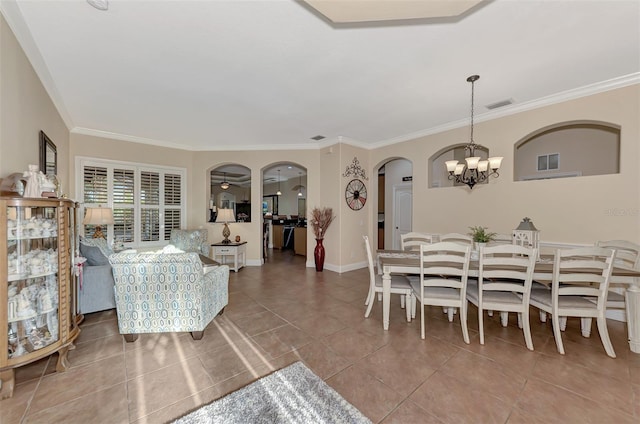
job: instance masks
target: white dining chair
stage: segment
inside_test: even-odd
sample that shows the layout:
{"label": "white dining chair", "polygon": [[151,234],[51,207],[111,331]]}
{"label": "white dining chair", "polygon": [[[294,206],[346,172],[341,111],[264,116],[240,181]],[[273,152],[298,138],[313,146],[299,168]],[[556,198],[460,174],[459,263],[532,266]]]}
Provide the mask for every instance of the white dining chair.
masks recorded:
{"label": "white dining chair", "polygon": [[518,326],[523,330],[526,345],[529,350],[534,350],[530,329],[529,310],[529,299],[531,291],[533,273],[538,250],[515,245],[505,244],[481,248],[480,255],[478,280],[477,284],[468,284],[467,299],[478,307],[478,315],[480,343],[484,345],[484,311],[500,311],[502,325],[506,327],[508,322],[508,312],[514,312],[518,314]]}
{"label": "white dining chair", "polygon": [[[607,294],[616,250],[599,247],[585,247],[555,251],[555,256],[551,290],[532,290],[530,298],[530,304],[552,316],[553,330],[558,352],[565,355],[561,332],[560,319],[564,317],[596,318],[601,340],[608,356],[615,358],[615,353],[609,337],[605,315]],[[583,328],[584,320],[580,320]]]}
{"label": "white dining chair", "polygon": [[431,244],[439,241],[439,234],[435,234],[414,232],[408,232],[410,233],[401,234],[400,238],[401,244],[401,250],[406,251],[420,251],[420,244]]}
{"label": "white dining chair", "polygon": [[[616,258],[615,263],[620,265],[625,268],[640,269],[640,245],[626,240],[610,240],[606,241],[597,241],[596,246],[605,248],[616,249]],[[619,309],[626,310],[625,287],[616,285],[615,281],[611,281],[607,297],[606,309]]]}
{"label": "white dining chair", "polygon": [[473,240],[471,236],[463,234],[457,233],[448,233],[440,235],[440,242],[453,242],[465,245],[473,246]]}
{"label": "white dining chair", "polygon": [[[369,278],[370,282],[369,286],[369,290],[365,304],[367,307],[365,314],[365,318],[368,318],[371,312],[373,304],[376,298],[376,293],[382,293],[383,289],[382,282],[382,276],[375,272],[373,257],[371,248],[368,236],[364,235],[363,238],[365,243],[367,254],[369,273]],[[391,294],[399,294],[405,298],[404,305],[405,303],[406,317],[407,321],[411,321],[411,310],[413,291],[408,279],[402,275],[391,275]]]}
{"label": "white dining chair", "polygon": [[420,277],[416,280],[410,280],[413,288],[412,311],[412,317],[415,317],[416,301],[421,303],[421,338],[425,340],[425,306],[430,305],[451,308],[459,308],[459,315],[464,341],[469,345],[469,337],[467,323],[467,305],[466,294],[471,247],[452,242],[441,242],[428,245],[421,245],[420,250]]}

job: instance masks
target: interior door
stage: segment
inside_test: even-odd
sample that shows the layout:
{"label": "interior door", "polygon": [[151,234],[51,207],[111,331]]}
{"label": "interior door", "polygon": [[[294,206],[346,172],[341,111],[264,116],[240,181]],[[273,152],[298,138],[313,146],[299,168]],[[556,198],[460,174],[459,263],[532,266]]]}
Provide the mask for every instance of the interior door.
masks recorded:
{"label": "interior door", "polygon": [[394,193],[393,200],[394,200],[393,209],[394,224],[393,231],[393,241],[392,245],[393,249],[400,249],[400,237],[401,235],[412,231],[412,186],[409,184],[402,184],[393,186]]}

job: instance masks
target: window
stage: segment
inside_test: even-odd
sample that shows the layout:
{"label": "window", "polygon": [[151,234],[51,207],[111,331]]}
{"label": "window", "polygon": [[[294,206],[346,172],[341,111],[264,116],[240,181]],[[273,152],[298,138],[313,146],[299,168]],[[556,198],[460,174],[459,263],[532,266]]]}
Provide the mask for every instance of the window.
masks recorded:
{"label": "window", "polygon": [[[185,169],[162,167],[152,167],[123,162],[96,160],[80,157],[77,167],[80,171],[82,183],[78,185],[81,191],[79,198],[83,199],[84,207],[110,206],[113,210],[114,224],[107,226],[108,238],[121,240],[130,247],[161,244],[169,240],[172,229],[184,227],[186,217],[186,203],[185,194],[186,173]],[[85,225],[84,234],[90,234],[93,230]]]}
{"label": "window", "polygon": [[555,154],[541,155],[537,157],[537,171],[556,170],[559,168],[559,154]]}

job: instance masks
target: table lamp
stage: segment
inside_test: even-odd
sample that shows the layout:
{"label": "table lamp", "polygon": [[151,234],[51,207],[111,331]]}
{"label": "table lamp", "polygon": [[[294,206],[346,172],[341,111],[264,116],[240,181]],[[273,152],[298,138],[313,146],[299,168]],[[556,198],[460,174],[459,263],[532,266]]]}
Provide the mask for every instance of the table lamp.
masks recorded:
{"label": "table lamp", "polygon": [[236,222],[234,211],[233,209],[224,209],[220,208],[217,215],[215,223],[224,223],[224,227],[222,233],[224,240],[221,242],[224,244],[228,244],[232,242],[229,240],[230,232],[229,228],[227,224],[231,222]]}
{"label": "table lamp", "polygon": [[86,213],[83,222],[84,225],[95,225],[95,231],[92,238],[106,238],[102,231],[102,226],[105,225],[114,224],[112,209],[107,207],[99,207],[95,208],[86,208]]}

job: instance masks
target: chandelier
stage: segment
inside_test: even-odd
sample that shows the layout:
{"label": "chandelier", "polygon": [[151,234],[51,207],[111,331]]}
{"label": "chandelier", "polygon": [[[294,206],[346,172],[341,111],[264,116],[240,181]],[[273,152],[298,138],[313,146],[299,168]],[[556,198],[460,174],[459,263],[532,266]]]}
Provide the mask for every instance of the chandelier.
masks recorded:
{"label": "chandelier", "polygon": [[221,189],[224,190],[225,190],[229,189],[230,185],[228,181],[226,179],[226,172],[224,172],[223,182],[220,185]]}
{"label": "chandelier", "polygon": [[474,84],[480,77],[477,75],[472,75],[466,79],[472,84],[471,93],[471,112],[470,141],[465,147],[466,163],[460,163],[456,160],[445,161],[448,173],[448,179],[453,180],[457,183],[464,183],[471,189],[477,184],[486,181],[491,175],[499,177],[498,169],[500,168],[503,157],[491,157],[487,160],[483,160],[474,154],[476,149],[485,149],[484,146],[475,143],[473,136],[474,112]]}

